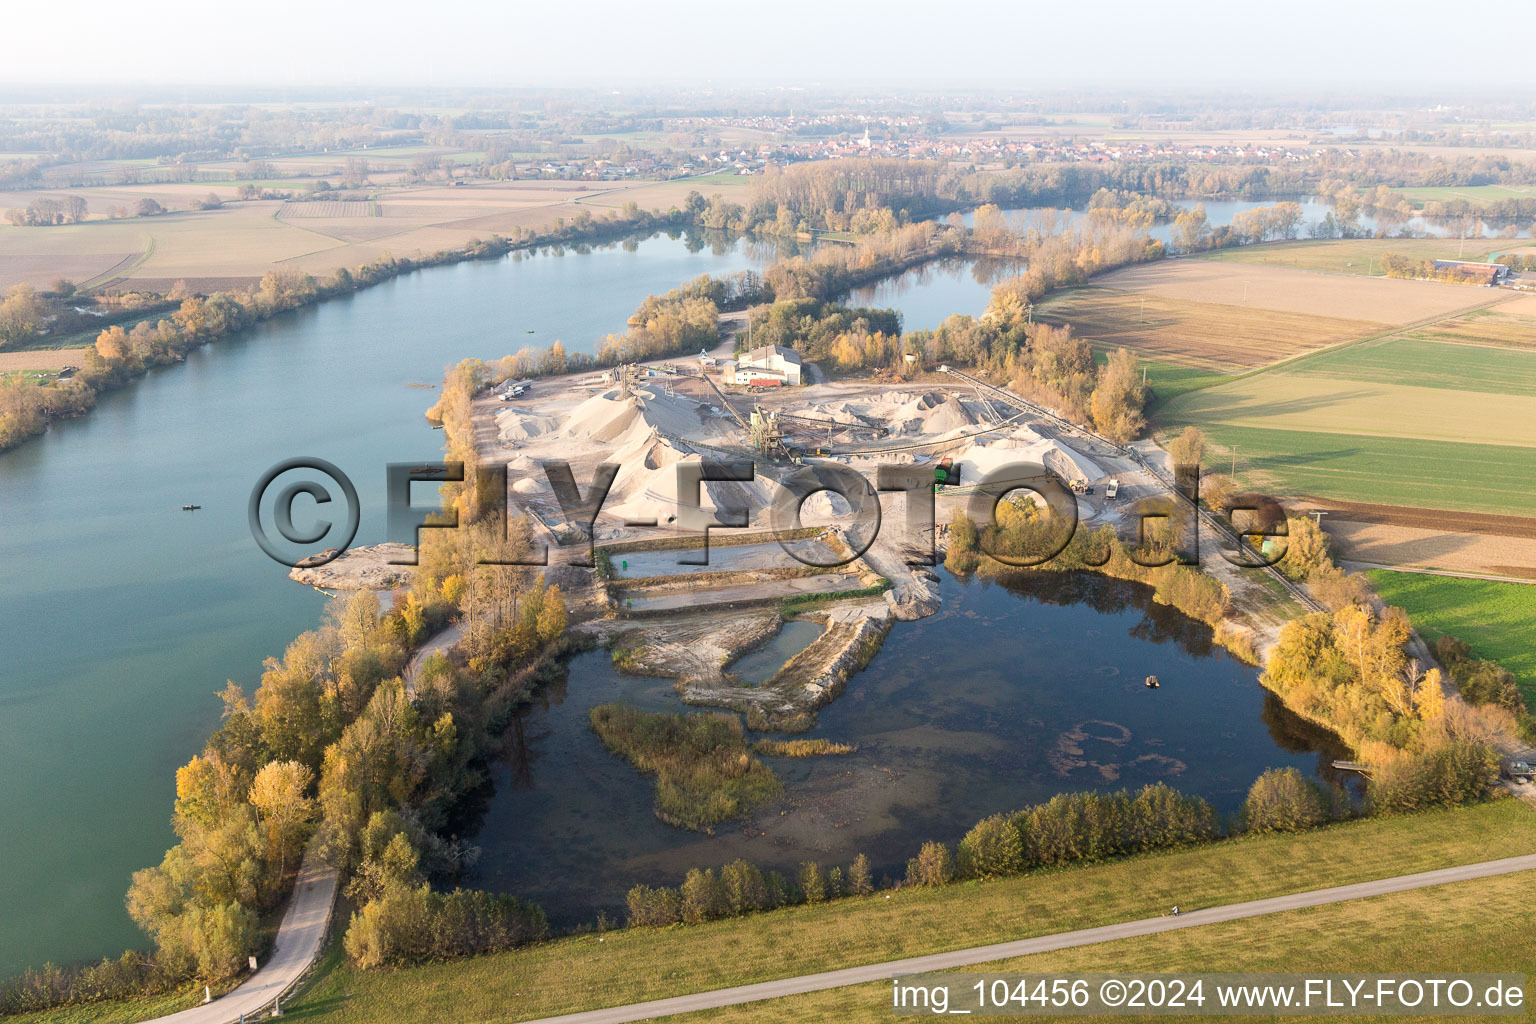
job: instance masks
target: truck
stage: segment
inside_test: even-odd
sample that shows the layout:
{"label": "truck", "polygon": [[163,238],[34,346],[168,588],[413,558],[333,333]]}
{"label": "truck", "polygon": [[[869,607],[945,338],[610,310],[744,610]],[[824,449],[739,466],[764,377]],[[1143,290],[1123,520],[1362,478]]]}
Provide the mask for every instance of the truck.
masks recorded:
{"label": "truck", "polygon": [[935,465],[934,474],[935,486],[959,486],[961,481],[960,467],[955,465],[951,457],[945,457]]}
{"label": "truck", "polygon": [[1526,760],[1519,758],[1507,758],[1501,763],[1500,774],[1513,781],[1527,781],[1536,780],[1536,767]]}
{"label": "truck", "polygon": [[1111,501],[1116,500],[1118,492],[1119,482],[1117,478],[1110,478],[1107,482],[1105,488],[1105,494],[1106,500]]}

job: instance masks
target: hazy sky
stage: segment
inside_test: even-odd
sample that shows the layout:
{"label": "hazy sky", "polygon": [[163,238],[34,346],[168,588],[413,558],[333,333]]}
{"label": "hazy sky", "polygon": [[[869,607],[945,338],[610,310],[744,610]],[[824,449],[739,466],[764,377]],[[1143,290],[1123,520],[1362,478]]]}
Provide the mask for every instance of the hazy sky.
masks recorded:
{"label": "hazy sky", "polygon": [[[372,0],[362,3],[280,0],[251,4],[177,0],[80,0],[64,5],[15,0],[4,15],[9,41],[0,65],[0,81],[19,84],[198,83],[437,85],[601,85],[638,82],[1011,86],[1021,88],[1118,84],[1324,87],[1335,84],[1391,89],[1453,86],[1482,91],[1536,84],[1536,71],[1521,5],[1498,5],[1466,17],[1441,0],[1284,0],[1278,3],[1194,0],[999,3],[980,0],[708,0],[578,0],[566,3],[476,0]],[[1520,30],[1499,28],[1511,16]]]}

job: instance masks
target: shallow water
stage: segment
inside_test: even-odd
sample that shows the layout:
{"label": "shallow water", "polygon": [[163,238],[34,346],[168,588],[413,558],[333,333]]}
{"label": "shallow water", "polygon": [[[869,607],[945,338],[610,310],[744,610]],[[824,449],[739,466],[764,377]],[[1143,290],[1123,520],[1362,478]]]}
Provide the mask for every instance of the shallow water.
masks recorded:
{"label": "shallow water", "polygon": [[[1099,577],[1038,575],[1005,582],[966,582],[943,573],[943,610],[929,619],[896,624],[881,651],[807,734],[858,745],[853,756],[769,760],[788,784],[784,805],[766,809],[754,824],[725,823],[711,836],[667,827],[652,815],[652,782],[606,751],[586,724],[590,707],[618,699],[648,710],[683,710],[668,681],[623,676],[602,650],[573,658],[566,681],[548,691],[517,721],[476,841],[484,852],[472,882],[538,900],[560,924],[622,915],[623,893],[634,884],[677,883],[690,866],[718,866],[739,856],[786,872],[805,859],[844,864],[863,851],[881,872],[896,873],[925,839],[956,841],[980,818],[1074,790],[1132,788],[1159,781],[1207,798],[1222,812],[1235,812],[1253,779],[1268,767],[1290,765],[1317,776],[1343,749],[1283,710],[1257,682],[1257,671],[1212,646],[1209,629],[1153,602],[1145,587]],[[767,648],[731,667],[748,679],[772,675]],[[792,654],[802,638],[789,632],[769,644]],[[1144,677],[1158,673],[1162,687],[1148,691]]]}

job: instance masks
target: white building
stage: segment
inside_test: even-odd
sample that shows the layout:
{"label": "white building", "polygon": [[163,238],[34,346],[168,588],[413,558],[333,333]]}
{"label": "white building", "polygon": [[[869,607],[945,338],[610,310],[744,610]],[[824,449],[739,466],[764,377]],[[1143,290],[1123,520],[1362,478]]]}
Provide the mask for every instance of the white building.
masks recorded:
{"label": "white building", "polygon": [[798,386],[801,382],[802,363],[800,354],[791,348],[774,345],[756,348],[742,355],[738,361],[735,372],[735,383],[745,386],[757,380],[775,379],[785,386]]}

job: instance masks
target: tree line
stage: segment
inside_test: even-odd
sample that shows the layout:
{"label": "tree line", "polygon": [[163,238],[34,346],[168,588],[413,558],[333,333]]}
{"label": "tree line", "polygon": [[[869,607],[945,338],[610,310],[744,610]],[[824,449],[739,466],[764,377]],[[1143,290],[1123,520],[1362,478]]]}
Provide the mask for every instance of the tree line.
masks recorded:
{"label": "tree line", "polygon": [[846,867],[807,860],[787,875],[738,859],[720,868],[691,868],[678,886],[636,885],[626,895],[629,927],[659,927],[750,915],[792,905],[810,905],[902,887],[933,887],[1017,876],[1028,872],[1089,863],[1213,842],[1231,835],[1301,831],[1353,816],[1357,810],[1344,790],[1309,779],[1294,768],[1268,769],[1253,783],[1239,812],[1224,819],[1207,801],[1159,783],[1134,791],[1065,793],[1017,811],[994,814],[979,821],[955,844],[925,841],[898,873],[877,878],[869,858],[860,852]]}

